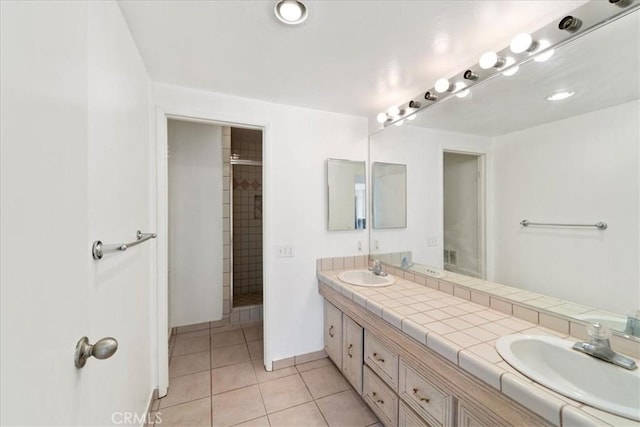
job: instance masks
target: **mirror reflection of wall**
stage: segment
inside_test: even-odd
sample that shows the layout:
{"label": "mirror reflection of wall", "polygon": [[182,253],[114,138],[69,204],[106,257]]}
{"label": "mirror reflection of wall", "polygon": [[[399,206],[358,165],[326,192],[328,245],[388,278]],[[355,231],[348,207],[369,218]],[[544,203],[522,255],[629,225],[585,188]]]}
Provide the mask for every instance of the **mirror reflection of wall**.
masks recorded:
{"label": "mirror reflection of wall", "polygon": [[[554,55],[546,62],[527,61],[513,76],[501,76],[473,87],[466,98],[453,97],[419,113],[416,118],[402,126],[392,126],[370,136],[370,158],[374,161],[398,161],[398,153],[419,165],[409,164],[408,175],[411,191],[407,200],[409,220],[404,238],[371,230],[371,253],[411,253],[415,263],[441,268],[461,262],[461,254],[473,248],[454,247],[450,237],[465,228],[458,225],[448,232],[444,224],[449,220],[438,216],[448,202],[443,185],[446,180],[445,152],[452,151],[484,154],[486,170],[486,244],[478,247],[486,250],[486,279],[526,290],[519,302],[568,316],[581,317],[584,311],[596,308],[622,314],[637,309],[640,299],[638,260],[640,255],[640,78],[640,12],[636,11],[580,37],[556,49]],[[605,230],[589,227],[524,227],[519,224],[524,219],[536,222],[568,224],[594,224],[602,220],[610,226]],[[560,92],[574,93],[570,97],[554,102],[551,95]],[[621,72],[612,78],[610,64]],[[424,176],[416,179],[416,166]],[[411,217],[421,217],[424,221],[412,222]],[[468,276],[476,276],[471,272],[459,271]],[[432,244],[437,251],[428,251]]]}
{"label": "mirror reflection of wall", "polygon": [[406,210],[406,199],[407,195],[406,182],[407,178],[406,165],[402,164],[397,164],[374,162],[372,165],[372,200],[373,208],[372,212],[373,220],[373,227],[377,229],[392,228],[405,228],[407,225]]}
{"label": "mirror reflection of wall", "polygon": [[354,161],[335,159],[327,159],[328,210],[328,230],[334,231],[366,229],[366,188],[365,161]]}

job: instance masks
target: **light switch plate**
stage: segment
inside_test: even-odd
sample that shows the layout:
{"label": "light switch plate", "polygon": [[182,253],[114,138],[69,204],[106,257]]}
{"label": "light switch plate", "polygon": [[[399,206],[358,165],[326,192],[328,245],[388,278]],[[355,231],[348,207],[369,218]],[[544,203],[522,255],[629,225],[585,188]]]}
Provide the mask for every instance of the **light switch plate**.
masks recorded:
{"label": "light switch plate", "polygon": [[276,245],[275,250],[276,248],[276,257],[280,258],[289,257],[294,257],[294,249],[292,245]]}

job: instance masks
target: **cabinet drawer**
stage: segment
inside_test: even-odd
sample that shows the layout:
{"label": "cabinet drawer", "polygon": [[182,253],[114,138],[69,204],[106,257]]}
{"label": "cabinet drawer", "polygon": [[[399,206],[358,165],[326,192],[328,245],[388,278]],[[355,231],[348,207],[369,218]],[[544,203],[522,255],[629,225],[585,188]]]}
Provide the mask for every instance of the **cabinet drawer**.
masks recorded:
{"label": "cabinet drawer", "polygon": [[398,355],[375,339],[368,331],[365,331],[365,363],[394,390],[398,391]]}
{"label": "cabinet drawer", "polygon": [[330,303],[324,300],[324,344],[325,350],[328,355],[338,367],[342,367],[342,312]]}
{"label": "cabinet drawer", "polygon": [[400,402],[399,406],[398,421],[398,427],[432,427],[426,421],[422,419],[409,408],[404,402]]}
{"label": "cabinet drawer", "polygon": [[393,427],[397,426],[398,406],[398,399],[395,393],[380,379],[376,375],[372,370],[365,366],[364,368],[363,395],[364,399],[381,421],[387,427]]}
{"label": "cabinet drawer", "polygon": [[433,425],[448,425],[452,417],[451,413],[452,407],[452,398],[441,391],[431,383],[423,376],[419,374],[403,360],[400,360],[399,367],[399,391],[400,397],[422,417]]}
{"label": "cabinet drawer", "polygon": [[363,358],[363,328],[349,317],[345,314],[343,317],[343,336],[342,373],[352,385],[357,392],[362,395]]}

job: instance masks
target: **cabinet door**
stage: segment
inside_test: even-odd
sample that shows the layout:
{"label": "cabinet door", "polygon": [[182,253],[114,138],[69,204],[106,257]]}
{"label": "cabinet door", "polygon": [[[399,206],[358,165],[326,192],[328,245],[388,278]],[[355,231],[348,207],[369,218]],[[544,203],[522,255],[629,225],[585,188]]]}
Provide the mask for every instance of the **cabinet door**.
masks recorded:
{"label": "cabinet door", "polygon": [[342,345],[343,341],[342,336],[342,312],[326,300],[324,300],[324,313],[325,317],[324,326],[324,347],[326,352],[336,366],[340,368],[342,365]]}
{"label": "cabinet door", "polygon": [[342,370],[343,374],[349,381],[358,393],[362,394],[363,353],[363,328],[346,315],[343,315],[343,339]]}
{"label": "cabinet door", "polygon": [[400,402],[399,409],[399,414],[398,427],[431,427],[431,425],[414,413],[404,402]]}

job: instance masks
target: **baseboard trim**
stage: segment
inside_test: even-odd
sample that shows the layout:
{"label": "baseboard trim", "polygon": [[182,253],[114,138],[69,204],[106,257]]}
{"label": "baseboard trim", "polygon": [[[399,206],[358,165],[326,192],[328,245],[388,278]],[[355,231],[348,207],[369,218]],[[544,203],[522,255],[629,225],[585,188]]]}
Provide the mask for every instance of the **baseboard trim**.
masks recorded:
{"label": "baseboard trim", "polygon": [[325,358],[328,356],[324,350],[320,350],[318,351],[312,352],[298,355],[274,361],[273,360],[272,366],[272,370],[277,370],[302,364]]}

